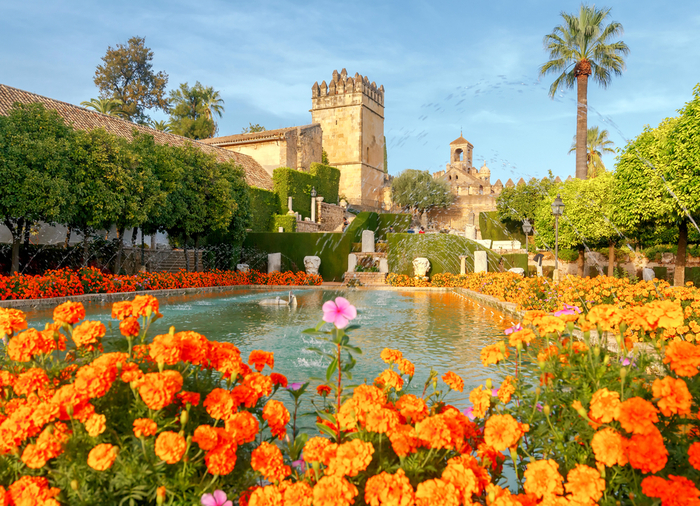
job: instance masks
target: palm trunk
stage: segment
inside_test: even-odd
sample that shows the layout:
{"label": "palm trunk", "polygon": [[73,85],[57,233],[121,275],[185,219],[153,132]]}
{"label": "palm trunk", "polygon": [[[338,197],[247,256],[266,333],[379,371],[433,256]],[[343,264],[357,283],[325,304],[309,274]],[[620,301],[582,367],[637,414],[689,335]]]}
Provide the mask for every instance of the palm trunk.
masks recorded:
{"label": "palm trunk", "polygon": [[687,222],[684,217],[679,225],[679,236],[677,252],[675,263],[674,276],[674,286],[683,286],[685,282],[686,249],[687,245],[688,229]]}
{"label": "palm trunk", "polygon": [[577,112],[576,147],[576,179],[587,179],[587,92],[588,76],[584,71],[577,76]]}
{"label": "palm trunk", "polygon": [[19,219],[17,223],[13,224],[11,220],[7,219],[4,222],[7,227],[10,231],[12,235],[12,243],[11,266],[11,274],[17,273],[19,269],[19,257],[21,238],[21,234],[24,221],[23,219]]}
{"label": "palm trunk", "polygon": [[614,241],[610,239],[609,244],[609,248],[608,269],[607,276],[612,277],[614,273],[615,253],[614,245],[615,245]]}
{"label": "palm trunk", "polygon": [[121,269],[121,265],[123,252],[123,245],[124,227],[119,227],[117,230],[118,245],[118,249],[115,264],[115,269],[114,274],[119,275]]}
{"label": "palm trunk", "polygon": [[579,255],[578,256],[577,260],[578,270],[578,274],[579,278],[584,276],[585,261],[585,249],[582,245],[578,250]]}
{"label": "palm trunk", "polygon": [[187,238],[185,238],[184,241],[184,246],[183,246],[185,261],[186,271],[189,272],[189,261],[187,247]]}

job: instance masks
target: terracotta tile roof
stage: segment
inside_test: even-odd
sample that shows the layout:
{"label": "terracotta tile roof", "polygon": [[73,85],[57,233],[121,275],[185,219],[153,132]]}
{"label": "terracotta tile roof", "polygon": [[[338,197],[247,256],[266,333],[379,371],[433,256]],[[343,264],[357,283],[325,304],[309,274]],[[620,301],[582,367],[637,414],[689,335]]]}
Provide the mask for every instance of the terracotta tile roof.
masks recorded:
{"label": "terracotta tile roof", "polygon": [[269,190],[273,189],[272,179],[265,169],[250,156],[209,145],[205,143],[169,133],[161,132],[143,125],[138,125],[122,119],[102,114],[91,110],[53,99],[0,84],[0,114],[6,115],[16,102],[25,103],[42,103],[46,108],[54,110],[68,123],[77,129],[86,130],[102,128],[108,132],[130,140],[134,129],[153,136],[155,141],[160,144],[168,144],[174,146],[194,145],[206,153],[211,153],[221,162],[233,162],[239,165],[245,170],[246,180],[249,185]]}
{"label": "terracotta tile roof", "polygon": [[254,141],[263,141],[279,139],[283,139],[287,132],[301,128],[301,129],[308,128],[321,125],[317,123],[308,125],[288,127],[279,129],[243,134],[239,134],[212,138],[206,139],[202,139],[200,142],[211,145],[228,145],[246,143]]}
{"label": "terracotta tile roof", "polygon": [[451,142],[450,145],[454,145],[467,144],[471,145],[471,143],[464,138],[463,135],[460,135],[460,137]]}

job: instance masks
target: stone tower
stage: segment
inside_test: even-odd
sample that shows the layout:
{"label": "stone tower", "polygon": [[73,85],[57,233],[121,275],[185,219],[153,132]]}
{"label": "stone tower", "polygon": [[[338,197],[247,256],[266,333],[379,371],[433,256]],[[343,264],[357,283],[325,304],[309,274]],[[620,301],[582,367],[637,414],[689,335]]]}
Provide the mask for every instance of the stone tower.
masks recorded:
{"label": "stone tower", "polygon": [[384,162],[384,88],[357,73],[352,77],[348,77],[346,69],[342,69],[340,73],[334,70],[329,85],[325,80],[319,85],[317,81],[312,87],[312,123],[320,123],[323,134],[323,148],[328,155],[330,164],[341,170],[339,193],[345,196],[354,207],[378,209],[383,199],[383,188],[385,179]]}

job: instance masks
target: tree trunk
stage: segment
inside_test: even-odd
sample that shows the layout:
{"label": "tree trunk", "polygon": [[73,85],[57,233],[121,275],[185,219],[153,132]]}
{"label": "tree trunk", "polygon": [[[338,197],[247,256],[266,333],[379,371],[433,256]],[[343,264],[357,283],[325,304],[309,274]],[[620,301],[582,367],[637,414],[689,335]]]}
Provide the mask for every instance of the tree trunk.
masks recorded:
{"label": "tree trunk", "polygon": [[64,249],[68,249],[70,242],[71,235],[72,231],[72,227],[68,226],[67,230],[66,237],[64,244]]}
{"label": "tree trunk", "polygon": [[576,179],[587,179],[587,92],[588,76],[584,71],[577,76],[577,117],[576,140]]}
{"label": "tree trunk", "polygon": [[578,256],[577,260],[578,270],[578,274],[579,278],[584,276],[585,258],[585,249],[582,245],[578,250],[579,255]]}
{"label": "tree trunk", "polygon": [[118,248],[115,264],[115,268],[114,273],[115,275],[119,275],[121,268],[122,259],[123,251],[124,227],[119,227],[121,228],[117,228]]}
{"label": "tree trunk", "polygon": [[187,247],[187,238],[185,238],[184,243],[183,249],[184,251],[185,261],[186,271],[189,272],[189,261]]}
{"label": "tree trunk", "polygon": [[11,232],[13,241],[12,242],[11,267],[11,274],[17,273],[19,269],[19,257],[21,238],[21,234],[24,221],[22,218],[18,220],[17,224],[13,224],[9,219],[5,220],[5,224]]}
{"label": "tree trunk", "polygon": [[24,245],[25,253],[27,249],[28,249],[30,241],[31,226],[32,222],[28,221],[25,223],[24,232]]}
{"label": "tree trunk", "polygon": [[685,282],[686,249],[687,244],[688,230],[687,220],[684,217],[679,225],[679,236],[677,252],[675,263],[674,276],[674,286],[683,286]]}
{"label": "tree trunk", "polygon": [[195,272],[199,272],[198,252],[199,240],[199,236],[198,234],[195,238],[194,249],[194,270]]}
{"label": "tree trunk", "polygon": [[609,242],[608,272],[607,273],[608,276],[611,277],[614,275],[615,253],[615,244],[612,238]]}

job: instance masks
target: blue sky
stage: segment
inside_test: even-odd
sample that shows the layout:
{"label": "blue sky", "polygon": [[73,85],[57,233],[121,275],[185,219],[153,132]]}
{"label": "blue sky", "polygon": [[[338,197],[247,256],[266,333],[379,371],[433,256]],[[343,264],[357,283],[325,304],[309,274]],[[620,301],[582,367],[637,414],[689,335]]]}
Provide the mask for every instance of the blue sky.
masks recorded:
{"label": "blue sky", "polygon": [[[169,88],[198,81],[221,91],[226,110],[220,122],[220,135],[238,134],[249,122],[262,124],[269,129],[310,123],[311,85],[329,79],[334,69],[360,73],[385,86],[385,126],[390,174],[398,174],[402,169],[441,170],[448,161],[449,143],[462,133],[474,146],[474,162],[478,167],[485,161],[492,171],[492,180],[546,175],[548,170],[563,178],[574,173],[574,154],[567,155],[575,130],[575,90],[571,90],[552,100],[546,94],[553,77],[538,78],[538,67],[547,60],[541,41],[560,21],[560,11],[577,12],[580,2],[551,0],[471,2],[404,1],[400,2],[363,1],[343,2],[122,1],[2,1],[0,9],[0,83],[76,104],[99,95],[93,81],[94,70],[107,48],[138,34],[154,52],[154,69],[169,73]],[[599,3],[612,9],[610,18],[624,25],[623,39],[631,49],[626,71],[605,90],[592,83],[589,87],[589,124],[607,128],[618,148],[649,124],[655,126],[691,99],[693,87],[700,82],[700,11],[692,0],[667,3],[645,0]],[[603,159],[612,168],[614,156]]]}

